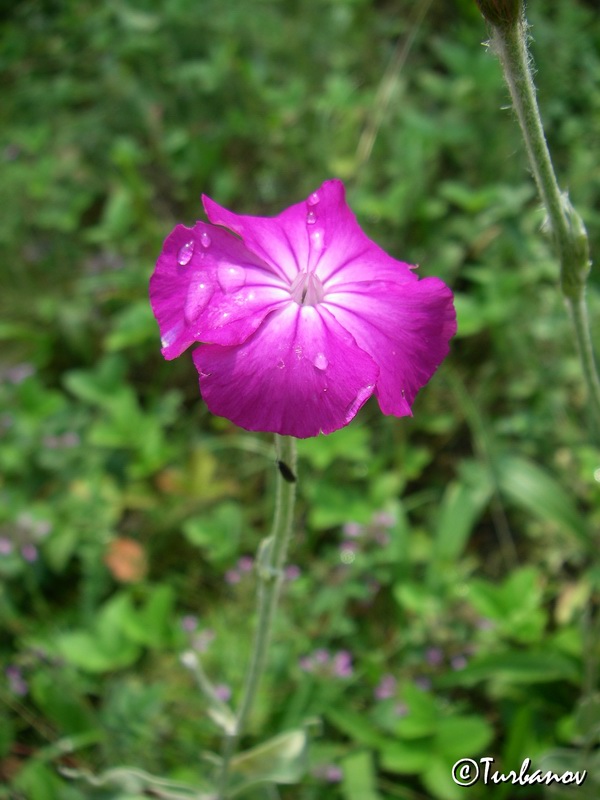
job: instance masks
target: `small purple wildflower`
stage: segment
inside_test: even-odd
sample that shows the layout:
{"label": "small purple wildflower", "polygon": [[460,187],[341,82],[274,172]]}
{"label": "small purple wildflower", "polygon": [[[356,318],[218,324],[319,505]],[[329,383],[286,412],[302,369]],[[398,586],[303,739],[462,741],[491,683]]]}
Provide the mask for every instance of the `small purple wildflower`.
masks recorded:
{"label": "small purple wildflower", "polygon": [[467,665],[467,658],[463,655],[457,655],[452,658],[450,663],[453,670],[458,671],[464,669]]}
{"label": "small purple wildflower", "polygon": [[424,676],[421,676],[416,678],[414,682],[417,687],[423,691],[430,691],[432,687],[432,683],[430,679]]}
{"label": "small purple wildflower", "polygon": [[204,653],[215,638],[215,634],[213,630],[207,628],[193,635],[191,641],[192,647],[199,653]]}
{"label": "small purple wildflower", "polygon": [[331,783],[339,783],[343,778],[343,771],[340,766],[333,764],[323,764],[315,767],[312,771],[312,775],[316,778]]}
{"label": "small purple wildflower", "polygon": [[388,528],[388,529],[393,527],[395,523],[395,519],[393,515],[388,512],[384,511],[380,511],[376,513],[372,517],[373,524],[379,527]]}
{"label": "small purple wildflower", "polygon": [[28,685],[23,677],[20,669],[17,666],[11,665],[5,668],[5,673],[9,684],[9,688],[12,693],[18,696],[25,696],[28,692]]}
{"label": "small purple wildflower", "polygon": [[337,677],[344,678],[351,677],[353,673],[352,657],[349,651],[342,650],[336,653],[333,659],[333,669],[334,673]]}
{"label": "small purple wildflower", "polygon": [[22,546],[21,549],[21,554],[24,560],[30,563],[35,562],[38,558],[38,551],[35,545],[29,543]]}
{"label": "small purple wildflower", "polygon": [[74,432],[67,432],[61,435],[49,435],[43,438],[43,442],[44,446],[50,449],[66,449],[76,447],[80,442],[80,438],[78,434]]}
{"label": "small purple wildflower", "polygon": [[443,651],[438,647],[431,647],[426,650],[425,656],[425,660],[429,665],[434,667],[438,666],[442,663],[443,659]]}
{"label": "small purple wildflower", "polygon": [[0,537],[0,556],[7,556],[11,554],[13,550],[13,544],[11,540],[6,537]]}
{"label": "small purple wildflower", "polygon": [[397,688],[397,680],[392,674],[384,674],[374,691],[374,695],[377,700],[385,700],[394,696]]}
{"label": "small purple wildflower", "polygon": [[313,672],[315,666],[313,658],[308,655],[300,657],[298,662],[300,669],[304,672]]}
{"label": "small purple wildflower", "polygon": [[394,716],[401,718],[407,716],[409,712],[409,709],[405,702],[397,702],[394,707]]}
{"label": "small purple wildflower", "polygon": [[217,698],[223,702],[227,702],[231,697],[231,689],[228,685],[224,684],[219,684],[214,687],[214,691]]}
{"label": "small purple wildflower", "polygon": [[344,524],[342,528],[343,535],[348,538],[358,538],[363,535],[364,531],[364,526],[354,521],[351,521]]}
{"label": "small purple wildflower", "polygon": [[296,565],[290,565],[285,568],[284,574],[286,581],[295,581],[301,576],[301,572],[300,568]]}
{"label": "small purple wildflower", "polygon": [[312,653],[301,657],[298,662],[300,669],[305,672],[314,673],[316,672],[322,676],[331,676],[339,678],[345,678],[349,677],[353,674],[352,657],[348,651],[343,650],[333,654],[323,648],[319,648]]}
{"label": "small purple wildflower", "polygon": [[198,618],[194,615],[185,615],[180,619],[181,628],[187,633],[193,633],[197,629],[198,623]]}
{"label": "small purple wildflower", "polygon": [[19,384],[34,374],[36,370],[32,364],[28,363],[21,363],[7,369],[4,374],[5,379],[10,383],[15,384]]}
{"label": "small purple wildflower", "polygon": [[373,532],[373,537],[376,543],[382,547],[386,547],[390,542],[390,534],[384,530],[378,529]]}
{"label": "small purple wildflower", "polygon": [[241,575],[238,571],[234,569],[229,569],[225,574],[225,579],[226,583],[230,585],[234,585],[239,583],[241,579]]}
{"label": "small purple wildflower", "polygon": [[238,561],[237,567],[240,572],[244,573],[251,572],[254,566],[254,559],[250,556],[242,556]]}
{"label": "small purple wildflower", "polygon": [[316,650],[313,654],[313,658],[316,664],[324,665],[328,663],[330,659],[330,654],[325,648],[321,648]]}

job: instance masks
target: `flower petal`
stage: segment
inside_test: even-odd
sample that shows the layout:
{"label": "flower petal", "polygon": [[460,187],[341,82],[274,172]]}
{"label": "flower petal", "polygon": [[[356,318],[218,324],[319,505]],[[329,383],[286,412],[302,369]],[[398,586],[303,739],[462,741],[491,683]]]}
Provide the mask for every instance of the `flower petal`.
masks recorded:
{"label": "flower petal", "polygon": [[356,345],[354,340],[325,309],[308,306],[302,307],[293,302],[271,313],[256,332],[240,346],[230,347],[203,345],[194,351],[194,361],[200,375],[200,390],[210,410],[249,430],[266,431],[303,438],[336,430],[348,424],[373,392],[379,372],[374,360]]}
{"label": "flower petal", "polygon": [[305,203],[300,203],[290,207],[276,217],[256,217],[235,214],[220,206],[203,194],[202,199],[207,216],[213,224],[223,226],[241,236],[246,247],[266,263],[289,284],[299,272],[306,270],[309,256],[309,240],[305,222],[307,213]]}
{"label": "flower petal", "polygon": [[230,233],[209,224],[198,222],[193,229],[178,225],[166,240],[150,282],[150,300],[161,331],[164,358],[171,359],[178,357],[192,342],[203,341],[229,345],[241,343],[259,326],[266,315],[280,303],[289,299],[289,290],[270,267],[245,248],[242,242]]}
{"label": "flower petal", "polygon": [[354,214],[346,203],[344,184],[339,180],[328,180],[308,199],[311,203],[313,239],[315,230],[321,229],[323,233],[323,246],[318,260],[317,273],[328,291],[335,289],[337,285],[351,281],[385,280],[402,281],[413,281],[417,278],[411,271],[414,267],[391,257],[370,239],[366,235],[360,227]]}
{"label": "flower petal", "polygon": [[299,271],[316,271],[322,283],[331,282],[331,286],[348,281],[377,279],[416,281],[411,271],[412,267],[389,256],[365,235],[346,202],[344,185],[339,179],[327,180],[303,202],[293,205],[276,217],[259,217],[238,215],[222,207],[206,196],[202,198],[207,217],[214,225],[221,225],[240,235],[247,247],[291,283]]}
{"label": "flower petal", "polygon": [[456,318],[451,291],[440,279],[429,277],[418,281],[407,283],[393,283],[388,281],[348,284],[341,291],[328,294],[323,304],[343,327],[353,335],[359,347],[369,353],[378,365],[380,370],[375,392],[383,413],[399,416],[411,415],[411,406],[419,389],[426,384],[449,351],[449,341],[456,332]]}

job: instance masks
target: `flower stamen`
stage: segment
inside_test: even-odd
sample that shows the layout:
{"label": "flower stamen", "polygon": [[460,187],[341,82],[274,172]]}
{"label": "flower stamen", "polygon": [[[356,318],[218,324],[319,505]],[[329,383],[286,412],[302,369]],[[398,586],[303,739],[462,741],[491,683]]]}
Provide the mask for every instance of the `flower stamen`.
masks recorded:
{"label": "flower stamen", "polygon": [[316,306],[325,298],[325,289],[319,277],[313,273],[301,272],[295,278],[290,287],[290,294],[292,299],[299,305],[307,305]]}

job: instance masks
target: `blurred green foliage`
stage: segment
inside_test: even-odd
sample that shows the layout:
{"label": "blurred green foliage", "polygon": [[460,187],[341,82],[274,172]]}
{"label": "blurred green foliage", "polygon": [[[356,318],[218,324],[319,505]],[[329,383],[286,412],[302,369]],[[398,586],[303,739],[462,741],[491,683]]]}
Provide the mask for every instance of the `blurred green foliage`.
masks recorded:
{"label": "blurred green foliage", "polygon": [[[369,403],[348,429],[300,445],[300,506],[292,561],[267,678],[235,775],[244,797],[295,800],[454,800],[463,792],[450,779],[457,758],[491,755],[508,771],[528,757],[548,768],[591,771],[577,798],[597,798],[599,789],[596,606],[600,581],[598,551],[600,451],[588,431],[583,385],[539,208],[498,65],[482,44],[486,30],[472,1],[434,2],[419,25],[422,1],[326,0],[126,0],[26,0],[0,7],[0,238],[2,283],[0,337],[0,797],[12,800],[139,800],[153,775],[168,776],[153,791],[208,793],[212,765],[201,752],[219,750],[219,733],[180,653],[193,651],[225,700],[231,686],[235,699],[243,677],[255,605],[250,556],[269,523],[275,456],[268,436],[245,433],[208,414],[199,397],[192,359],[163,363],[146,287],[161,242],[177,221],[194,222],[202,191],[238,211],[268,215],[303,197],[328,177],[342,177],[360,223],[388,252],[448,281],[456,291],[460,327],[450,358],[416,402],[412,419],[385,418]],[[537,2],[530,8],[539,97],[559,175],[590,230],[592,252],[599,251],[600,29],[592,3]],[[415,38],[401,70],[387,69],[413,34]],[[600,307],[595,274],[588,295],[593,321]],[[280,783],[279,795],[264,793],[260,775]],[[389,107],[380,103],[383,80],[391,90]],[[511,796],[506,784],[493,789],[500,799]],[[470,789],[472,798],[488,796],[481,785]],[[91,784],[65,775],[89,773]]]}

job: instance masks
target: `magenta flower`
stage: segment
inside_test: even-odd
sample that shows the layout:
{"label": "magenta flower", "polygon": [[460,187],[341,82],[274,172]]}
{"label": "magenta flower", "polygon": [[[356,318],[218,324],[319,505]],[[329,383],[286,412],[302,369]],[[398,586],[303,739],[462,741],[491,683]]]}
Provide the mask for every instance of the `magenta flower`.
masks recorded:
{"label": "magenta flower", "polygon": [[161,331],[163,356],[172,360],[196,341],[203,344],[193,352],[203,398],[211,411],[249,430],[274,432],[303,438],[334,431],[348,424],[371,395],[376,396],[383,414],[410,415],[413,399],[447,355],[456,324],[451,291],[439,278],[417,279],[411,266],[391,258],[364,234],[345,201],[343,182],[330,179],[304,201],[271,218],[236,215],[203,196],[204,207],[211,224],[199,222],[191,229],[179,224],[167,239],[150,282],[150,300]]}

